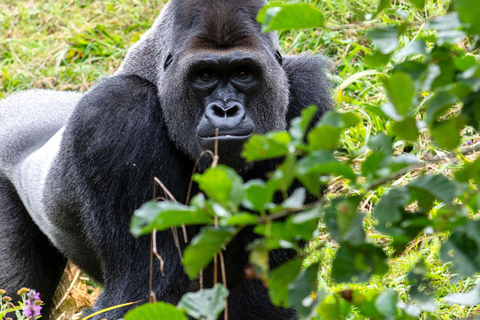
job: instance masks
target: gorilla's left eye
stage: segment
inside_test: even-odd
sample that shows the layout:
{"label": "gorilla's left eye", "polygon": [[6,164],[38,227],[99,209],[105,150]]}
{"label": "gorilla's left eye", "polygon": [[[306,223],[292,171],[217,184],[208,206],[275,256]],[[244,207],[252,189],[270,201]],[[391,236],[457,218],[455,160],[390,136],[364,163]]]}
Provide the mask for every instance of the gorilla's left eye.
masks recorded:
{"label": "gorilla's left eye", "polygon": [[199,76],[202,80],[207,81],[212,80],[213,78],[213,71],[209,69],[204,69],[199,72]]}
{"label": "gorilla's left eye", "polygon": [[246,79],[250,74],[249,70],[245,67],[238,67],[236,71],[236,77],[240,78],[241,79]]}

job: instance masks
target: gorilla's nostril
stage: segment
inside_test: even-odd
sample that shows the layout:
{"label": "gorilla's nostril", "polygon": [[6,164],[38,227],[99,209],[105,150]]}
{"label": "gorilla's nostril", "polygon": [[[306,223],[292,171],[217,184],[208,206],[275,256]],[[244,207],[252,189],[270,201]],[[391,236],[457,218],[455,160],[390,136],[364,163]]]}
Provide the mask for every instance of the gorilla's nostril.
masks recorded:
{"label": "gorilla's nostril", "polygon": [[233,117],[237,115],[239,111],[239,110],[238,106],[234,106],[226,110],[226,116],[229,117]]}
{"label": "gorilla's nostril", "polygon": [[223,118],[226,116],[226,112],[225,111],[221,106],[217,105],[213,105],[212,108],[213,114],[218,117]]}

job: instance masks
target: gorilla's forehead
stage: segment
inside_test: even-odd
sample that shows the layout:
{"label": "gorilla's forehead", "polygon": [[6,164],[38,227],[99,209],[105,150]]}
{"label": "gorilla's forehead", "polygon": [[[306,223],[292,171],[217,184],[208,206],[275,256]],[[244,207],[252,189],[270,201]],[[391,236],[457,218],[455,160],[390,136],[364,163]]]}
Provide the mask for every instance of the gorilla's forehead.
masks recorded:
{"label": "gorilla's forehead", "polygon": [[[246,0],[242,1],[220,0],[184,0],[180,1],[174,1],[171,5],[173,6],[175,31],[178,38],[182,38],[191,44],[192,47],[201,48],[230,48],[236,46],[251,46],[260,41],[264,41],[271,42],[271,37],[261,33],[261,29],[256,20],[256,15],[264,3],[262,0]],[[189,41],[185,38],[193,39],[193,41]]]}
{"label": "gorilla's forehead", "polygon": [[222,66],[242,64],[248,64],[253,67],[261,69],[270,67],[272,64],[276,64],[276,61],[270,53],[260,48],[248,48],[237,47],[223,50],[205,49],[201,50],[195,49],[189,49],[180,54],[179,55],[179,70],[187,71],[196,66],[203,64],[213,66],[217,65]]}

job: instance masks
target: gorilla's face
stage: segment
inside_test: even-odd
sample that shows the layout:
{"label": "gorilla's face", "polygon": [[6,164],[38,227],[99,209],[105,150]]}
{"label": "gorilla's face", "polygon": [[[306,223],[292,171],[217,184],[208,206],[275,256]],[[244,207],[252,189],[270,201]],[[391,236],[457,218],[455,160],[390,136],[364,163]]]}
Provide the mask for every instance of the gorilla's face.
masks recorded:
{"label": "gorilla's face", "polygon": [[240,155],[244,144],[252,134],[285,129],[285,118],[288,102],[288,85],[285,73],[275,55],[261,50],[242,49],[224,50],[193,50],[168,58],[162,83],[159,87],[160,102],[165,115],[170,137],[175,143],[193,159],[197,158],[203,150],[215,151],[215,146],[218,142],[219,162],[233,167],[239,171],[244,171],[249,167]]}

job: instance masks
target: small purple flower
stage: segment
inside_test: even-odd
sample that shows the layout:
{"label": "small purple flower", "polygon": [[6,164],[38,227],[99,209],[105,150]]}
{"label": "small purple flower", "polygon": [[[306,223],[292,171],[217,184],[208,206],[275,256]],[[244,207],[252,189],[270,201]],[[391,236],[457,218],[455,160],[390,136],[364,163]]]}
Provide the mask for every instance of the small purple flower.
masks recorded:
{"label": "small purple flower", "polygon": [[26,294],[26,298],[24,308],[24,315],[28,318],[32,317],[32,319],[36,319],[37,317],[41,315],[40,311],[42,308],[41,303],[42,305],[42,301],[40,299],[40,293],[35,291],[36,290],[31,290]]}

